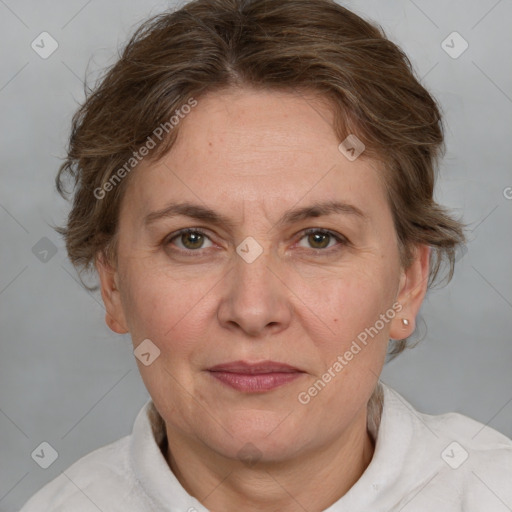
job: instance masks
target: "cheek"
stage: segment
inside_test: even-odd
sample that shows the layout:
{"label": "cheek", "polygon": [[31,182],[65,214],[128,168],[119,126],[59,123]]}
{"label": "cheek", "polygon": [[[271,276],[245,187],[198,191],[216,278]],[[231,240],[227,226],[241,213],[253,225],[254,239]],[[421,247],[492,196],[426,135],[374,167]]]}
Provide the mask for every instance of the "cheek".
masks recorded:
{"label": "cheek", "polygon": [[202,311],[206,302],[205,297],[216,282],[215,278],[206,273],[201,277],[194,278],[190,276],[184,277],[170,275],[161,269],[154,269],[138,264],[127,269],[125,283],[123,287],[123,305],[132,338],[135,344],[146,338],[151,339],[164,352],[167,348],[171,339],[174,352],[179,351],[183,342],[190,344],[197,337],[197,333],[205,328],[200,319]]}
{"label": "cheek", "polygon": [[394,307],[394,287],[393,272],[386,273],[380,272],[371,274],[353,271],[334,281],[325,289],[324,300],[317,310],[325,315],[326,322],[330,320],[330,328],[325,335],[316,337],[315,344],[320,356],[321,362],[317,367],[318,371],[312,384],[318,379],[329,383],[314,406],[337,407],[342,403],[346,404],[362,394],[370,394],[377,378],[382,370],[388,345],[390,324],[396,313]]}
{"label": "cheek", "polygon": [[331,280],[329,286],[324,286],[323,300],[317,302],[315,308],[329,324],[330,329],[317,332],[313,340],[321,360],[316,373],[302,391],[311,396],[311,405],[320,415],[322,410],[341,407],[356,408],[360,405],[360,396],[369,397],[382,370],[388,344],[389,329],[396,312],[394,305],[394,282],[391,275],[352,272],[341,278]]}
{"label": "cheek", "polygon": [[[347,268],[337,276],[317,282],[313,286],[313,282],[303,283],[302,288],[304,292],[304,303],[308,305],[329,328],[330,337],[335,345],[345,344],[355,338],[361,332],[374,325],[377,320],[391,308],[394,301],[396,284],[394,274],[391,270],[387,272],[383,269],[376,270],[374,265],[371,273],[361,269]],[[380,329],[386,331],[389,327],[386,322],[385,329]]]}

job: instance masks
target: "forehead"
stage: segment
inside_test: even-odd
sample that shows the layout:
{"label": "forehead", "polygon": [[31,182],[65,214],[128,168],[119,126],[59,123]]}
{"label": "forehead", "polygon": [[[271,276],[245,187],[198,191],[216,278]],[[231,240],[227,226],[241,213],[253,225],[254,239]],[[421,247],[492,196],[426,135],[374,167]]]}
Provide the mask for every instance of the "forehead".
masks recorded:
{"label": "forehead", "polygon": [[139,216],[185,198],[212,206],[234,215],[238,207],[260,209],[260,213],[292,206],[301,202],[305,206],[308,202],[345,200],[357,203],[360,209],[366,209],[367,198],[371,196],[382,207],[385,199],[378,166],[376,162],[360,157],[351,162],[338,148],[340,142],[333,129],[333,113],[328,101],[322,97],[300,93],[230,89],[200,97],[197,106],[180,121],[177,140],[170,151],[157,163],[142,162],[133,174],[128,193],[136,191]]}
{"label": "forehead", "polygon": [[193,162],[208,159],[218,163],[219,171],[222,171],[222,163],[231,170],[236,167],[239,171],[237,176],[253,177],[272,170],[272,166],[283,170],[282,164],[307,159],[308,161],[318,159],[319,153],[328,150],[331,156],[337,156],[337,139],[332,128],[332,116],[325,99],[317,96],[288,92],[231,89],[211,94],[199,100],[198,105],[184,120],[180,127],[180,132],[173,150]]}

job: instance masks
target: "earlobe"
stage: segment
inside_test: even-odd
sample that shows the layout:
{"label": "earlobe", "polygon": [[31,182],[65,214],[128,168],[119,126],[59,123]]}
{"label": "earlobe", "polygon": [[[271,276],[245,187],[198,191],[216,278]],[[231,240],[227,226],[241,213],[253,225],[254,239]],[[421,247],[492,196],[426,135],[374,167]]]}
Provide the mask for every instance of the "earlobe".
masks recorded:
{"label": "earlobe", "polygon": [[105,317],[105,321],[108,327],[114,332],[120,334],[125,334],[129,331],[125,328],[117,321],[107,312],[106,311]]}
{"label": "earlobe", "polygon": [[407,269],[402,269],[398,294],[396,300],[401,305],[401,309],[398,315],[392,321],[389,335],[393,339],[404,339],[411,335],[415,330],[416,318],[426,293],[428,285],[430,256],[430,247],[425,245],[417,245],[414,249],[412,262]]}
{"label": "earlobe", "polygon": [[114,332],[120,334],[124,334],[128,332],[127,326],[121,300],[120,292],[117,285],[118,273],[116,269],[112,267],[102,252],[96,259],[95,264],[100,280],[101,295],[106,309],[105,321],[108,327]]}

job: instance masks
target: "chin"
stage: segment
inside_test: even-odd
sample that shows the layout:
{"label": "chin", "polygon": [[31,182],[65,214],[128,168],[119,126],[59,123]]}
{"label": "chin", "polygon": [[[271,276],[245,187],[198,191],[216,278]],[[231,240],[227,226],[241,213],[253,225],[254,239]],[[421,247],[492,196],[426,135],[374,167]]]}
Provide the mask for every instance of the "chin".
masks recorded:
{"label": "chin", "polygon": [[308,442],[304,437],[304,429],[294,430],[300,428],[291,422],[287,424],[288,419],[281,413],[272,413],[260,411],[254,411],[250,414],[247,413],[233,421],[223,423],[223,432],[230,432],[232,436],[221,434],[221,438],[209,440],[214,450],[229,458],[255,460],[262,462],[275,462],[289,458],[298,452]]}

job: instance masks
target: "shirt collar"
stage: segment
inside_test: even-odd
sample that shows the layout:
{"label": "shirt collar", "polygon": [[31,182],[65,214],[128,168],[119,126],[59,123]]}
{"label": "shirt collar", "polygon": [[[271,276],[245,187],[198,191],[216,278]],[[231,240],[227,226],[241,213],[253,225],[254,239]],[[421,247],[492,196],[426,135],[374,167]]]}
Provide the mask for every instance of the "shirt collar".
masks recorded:
{"label": "shirt collar", "polygon": [[[372,460],[360,478],[342,498],[323,512],[366,511],[371,507],[381,510],[389,509],[397,503],[397,494],[402,496],[417,485],[422,458],[426,449],[423,443],[413,443],[413,435],[427,435],[417,431],[426,429],[418,413],[400,394],[381,382],[382,398],[382,413],[375,416],[376,420],[373,425],[368,424],[368,429],[375,442],[375,450]],[[201,503],[186,492],[169,467],[160,449],[165,441],[165,424],[150,399],[140,411],[135,421],[130,443],[130,458],[134,473],[153,506],[171,512],[182,512],[194,509],[198,512],[209,512]]]}

